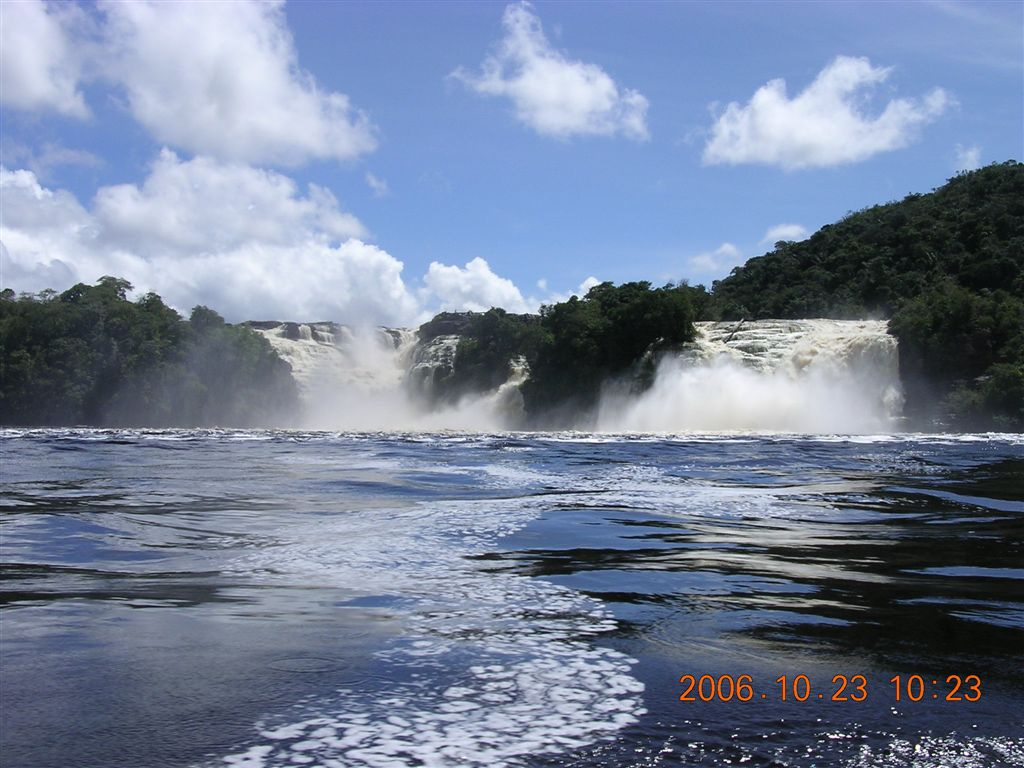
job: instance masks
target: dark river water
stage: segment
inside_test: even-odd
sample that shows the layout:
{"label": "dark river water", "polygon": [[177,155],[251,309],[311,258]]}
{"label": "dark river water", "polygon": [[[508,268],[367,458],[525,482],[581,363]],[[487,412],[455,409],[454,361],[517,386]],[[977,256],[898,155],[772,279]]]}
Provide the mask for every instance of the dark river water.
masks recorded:
{"label": "dark river water", "polygon": [[0,611],[0,761],[13,767],[276,766],[1024,766],[1024,436],[884,436],[859,438],[766,436],[443,435],[7,430],[2,436],[2,601]]}

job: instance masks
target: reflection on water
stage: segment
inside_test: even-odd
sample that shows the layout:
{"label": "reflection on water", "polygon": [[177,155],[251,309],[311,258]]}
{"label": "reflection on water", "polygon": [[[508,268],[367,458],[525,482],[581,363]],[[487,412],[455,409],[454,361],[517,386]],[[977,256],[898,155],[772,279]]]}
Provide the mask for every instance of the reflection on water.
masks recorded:
{"label": "reflection on water", "polygon": [[[2,565],[2,749],[5,765],[241,765],[559,765],[1024,766],[1024,441],[1018,436],[887,436],[863,437],[560,435],[350,435],[220,432],[10,431],[3,436]],[[679,701],[683,675],[751,675],[757,696],[753,701]],[[865,676],[867,701],[831,701],[836,674]],[[949,675],[981,677],[981,701],[947,701]],[[921,675],[928,687],[921,701],[895,701],[892,676]],[[779,701],[780,675],[808,677],[809,701]]]}

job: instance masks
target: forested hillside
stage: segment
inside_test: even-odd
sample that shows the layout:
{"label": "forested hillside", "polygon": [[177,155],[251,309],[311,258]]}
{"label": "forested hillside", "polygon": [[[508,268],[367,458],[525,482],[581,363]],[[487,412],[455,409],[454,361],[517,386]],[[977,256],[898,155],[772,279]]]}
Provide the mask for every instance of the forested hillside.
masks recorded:
{"label": "forested hillside", "polygon": [[780,242],[771,253],[753,259],[713,286],[712,313],[725,319],[891,317],[890,329],[900,342],[901,369],[910,416],[922,422],[937,419],[958,426],[1024,428],[1024,164],[1012,161],[959,175],[932,193],[910,195],[901,201],[871,207],[824,227],[803,242]]}
{"label": "forested hillside", "polygon": [[187,322],[152,292],[133,302],[125,297],[132,286],[122,279],[104,277],[94,286],[78,284],[60,294],[51,291],[18,297],[8,288],[0,298],[0,425],[268,426],[290,422],[298,406],[297,390],[289,366],[276,355],[266,340],[246,327],[228,325],[214,310],[196,306]]}
{"label": "forested hillside", "polygon": [[[542,307],[539,315],[514,315],[497,308],[484,313],[442,314],[420,328],[421,343],[443,334],[461,335],[454,361],[432,391],[433,398],[453,403],[466,394],[491,390],[506,380],[517,357],[529,363],[530,379],[521,387],[527,412],[536,424],[559,424],[558,415],[582,412],[595,404],[604,382],[614,377],[641,391],[649,382],[654,356],[693,339],[695,320],[789,318],[888,318],[890,331],[897,337],[910,428],[1024,429],[1024,165],[1013,161],[958,175],[936,191],[853,213],[800,242],[779,242],[773,251],[748,262],[708,291],[701,286],[602,283],[582,297]],[[291,372],[265,339],[244,326],[229,326],[213,310],[196,306],[187,322],[152,292],[133,302],[127,299],[128,282],[106,276],[94,286],[76,285],[64,292],[17,296],[8,288],[0,301],[0,424],[51,425],[63,424],[182,426],[211,425],[242,426],[292,423],[299,403]]]}
{"label": "forested hillside", "polygon": [[875,206],[849,215],[835,224],[827,225],[802,242],[779,242],[771,253],[752,259],[712,287],[717,306],[724,319],[831,317],[837,319],[855,319],[870,316],[891,317],[909,300],[950,280],[974,292],[999,290],[1024,295],[1024,165],[1014,161],[959,175],[930,194],[911,194],[901,201]]}

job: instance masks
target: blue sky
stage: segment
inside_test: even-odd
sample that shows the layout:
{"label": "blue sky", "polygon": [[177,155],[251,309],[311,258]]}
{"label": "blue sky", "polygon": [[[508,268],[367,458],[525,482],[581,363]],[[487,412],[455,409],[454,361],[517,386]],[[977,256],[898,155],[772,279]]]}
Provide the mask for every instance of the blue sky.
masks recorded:
{"label": "blue sky", "polygon": [[937,187],[959,170],[1024,157],[1024,3],[589,2],[479,3],[244,2],[55,4],[10,0],[0,5],[2,104],[0,231],[3,286],[31,292],[116,273],[183,310],[204,302],[232,319],[267,318],[410,324],[443,308],[532,310],[598,280],[709,283],[781,239],[798,239],[854,210]]}

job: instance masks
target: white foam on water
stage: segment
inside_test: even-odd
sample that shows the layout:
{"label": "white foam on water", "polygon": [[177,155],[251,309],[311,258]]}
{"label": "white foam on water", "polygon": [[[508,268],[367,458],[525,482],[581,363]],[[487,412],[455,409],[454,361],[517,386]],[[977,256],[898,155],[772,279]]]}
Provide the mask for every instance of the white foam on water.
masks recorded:
{"label": "white foam on water", "polygon": [[[523,576],[485,570],[487,562],[470,559],[493,550],[499,538],[520,528],[540,513],[540,502],[528,499],[417,503],[403,508],[317,518],[289,529],[286,542],[254,551],[234,565],[239,573],[257,572],[261,581],[299,585],[335,585],[371,596],[391,596],[398,601],[393,611],[404,616],[401,633],[374,655],[390,682],[374,692],[346,688],[259,723],[256,742],[221,760],[228,765],[256,768],[311,763],[321,766],[521,766],[533,755],[564,753],[612,737],[643,715],[642,684],[630,674],[636,660],[591,642],[617,625],[603,604],[568,588]],[[522,485],[517,473],[494,472],[488,484]]]}
{"label": "white foam on water", "polygon": [[951,445],[961,443],[1000,443],[1010,445],[1024,445],[1024,433],[932,433],[894,432],[877,434],[835,433],[802,433],[783,430],[744,429],[740,430],[613,430],[597,432],[583,431],[550,431],[531,433],[506,433],[510,435],[522,436],[544,442],[585,443],[649,442],[656,443],[672,442],[721,444],[726,443],[755,443],[767,438],[787,442],[877,444],[884,443],[910,443],[926,445]]}
{"label": "white foam on water", "polygon": [[956,733],[942,736],[926,735],[911,739],[896,737],[883,748],[862,745],[857,754],[846,762],[846,768],[990,768],[994,765],[1024,767],[1024,741],[1009,737],[960,737]]}
{"label": "white foam on water", "polygon": [[694,741],[681,743],[671,738],[660,751],[647,759],[629,764],[635,766],[689,765],[712,766],[758,765],[851,768],[1024,768],[1024,741],[1008,736],[970,736],[954,732],[942,735],[927,733],[909,737],[890,733],[866,732],[855,726],[848,730],[846,726],[807,735],[805,744],[773,746],[761,744],[747,748],[731,745],[725,750],[720,745]]}

